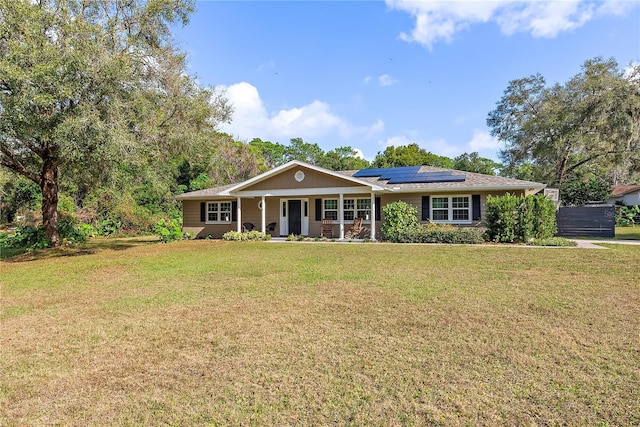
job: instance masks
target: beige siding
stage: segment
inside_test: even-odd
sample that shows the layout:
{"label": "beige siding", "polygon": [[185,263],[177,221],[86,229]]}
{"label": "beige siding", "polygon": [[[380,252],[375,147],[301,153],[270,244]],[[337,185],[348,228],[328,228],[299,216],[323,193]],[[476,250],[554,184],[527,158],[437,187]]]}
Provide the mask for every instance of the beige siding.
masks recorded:
{"label": "beige siding", "polygon": [[[213,238],[221,238],[224,233],[237,230],[237,222],[235,221],[223,224],[208,224],[200,221],[200,204],[207,201],[199,201],[185,200],[183,203],[183,228],[184,232],[193,232],[195,238],[204,238],[210,235]],[[253,223],[257,230],[261,231],[261,212],[258,208],[258,202],[262,199],[258,198],[243,198],[241,202],[242,211],[241,222],[243,223],[248,222]],[[266,204],[267,206],[265,226],[272,222],[279,223],[278,198],[266,198]],[[210,200],[211,201],[229,201],[234,202],[238,199]],[[279,228],[277,225],[275,235],[279,236]]]}
{"label": "beige siding", "polygon": [[[292,169],[285,171],[265,180],[243,189],[243,191],[265,190],[284,189],[316,188],[337,187],[346,187],[358,185],[348,180],[328,175],[303,167],[297,167]],[[300,170],[304,172],[305,178],[300,182],[296,181],[294,177],[295,173]]]}
{"label": "beige siding", "polygon": [[[206,224],[200,221],[200,201],[186,200],[183,203],[184,232],[193,232],[196,238],[203,238],[210,235],[214,238],[221,238],[225,232],[237,229],[237,222],[222,224]],[[379,195],[381,205],[379,209],[381,213],[384,206],[395,201],[402,200],[414,206],[418,213],[418,219],[422,219],[422,195],[434,196],[434,194],[424,193],[410,193],[408,194],[385,194]],[[242,209],[241,222],[252,222],[257,230],[261,231],[261,211],[257,208],[261,198],[243,198],[241,203]],[[266,215],[265,225],[275,221],[277,223],[274,236],[281,236],[280,211],[280,197],[267,197],[265,201],[266,205]],[[309,199],[309,236],[320,236],[321,221],[317,221],[315,209],[316,199],[333,198],[339,199],[338,195],[333,194],[322,197],[308,196],[302,196],[298,199]],[[506,191],[501,192],[482,192],[446,193],[446,195],[464,194],[468,195],[481,194],[481,217],[483,221],[486,217],[486,200],[488,195],[499,196],[504,195]],[[370,231],[370,224],[365,223],[360,237],[369,237]],[[376,218],[376,236],[380,239],[380,228],[384,218]],[[370,196],[361,194],[353,195],[345,194],[344,198],[367,198]],[[339,237],[339,224],[334,224],[334,236]],[[524,191],[509,191],[513,194],[521,195]],[[352,224],[348,220],[345,224],[345,231]],[[236,202],[236,199],[227,198],[223,200]],[[480,221],[474,221],[471,226],[475,225]]]}

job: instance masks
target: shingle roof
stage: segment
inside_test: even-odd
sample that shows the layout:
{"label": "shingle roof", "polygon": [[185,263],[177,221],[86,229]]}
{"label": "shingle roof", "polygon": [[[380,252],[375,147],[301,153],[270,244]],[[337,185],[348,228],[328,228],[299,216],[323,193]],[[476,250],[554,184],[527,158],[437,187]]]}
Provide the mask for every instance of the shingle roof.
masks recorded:
{"label": "shingle roof", "polygon": [[640,191],[640,185],[627,185],[623,186],[617,186],[613,187],[612,192],[612,196],[619,196],[631,193],[636,191]]}
{"label": "shingle roof", "polygon": [[[418,172],[427,172],[450,171],[455,175],[464,175],[466,180],[457,182],[406,183],[402,184],[387,184],[387,180],[381,180],[377,177],[366,177],[360,178],[386,187],[391,190],[399,192],[405,191],[428,190],[435,191],[485,189],[522,189],[527,188],[538,189],[542,189],[546,186],[541,183],[475,173],[428,166],[422,166]],[[340,171],[339,173],[350,176],[358,172],[357,170],[352,170],[348,171]]]}
{"label": "shingle roof", "polygon": [[175,200],[194,199],[198,199],[210,197],[214,197],[220,195],[220,193],[232,187],[237,184],[230,184],[221,186],[199,190],[190,192],[175,196]]}
{"label": "shingle roof", "polygon": [[[463,191],[496,190],[504,190],[542,189],[546,186],[541,183],[463,171],[427,166],[421,166],[418,172],[428,172],[449,171],[454,175],[465,175],[465,181],[449,182],[410,183],[388,184],[388,180],[380,179],[376,177],[357,177],[357,180],[368,182],[392,192],[404,193],[423,191],[430,192]],[[241,184],[237,183],[228,185],[215,187],[182,194],[174,197],[178,200],[195,199],[205,199],[214,197],[229,196],[228,190]],[[326,171],[333,175],[341,175],[351,178],[356,178],[352,176],[359,170],[351,170],[347,171]],[[323,168],[311,166],[319,171]],[[294,162],[299,165],[303,162]]]}

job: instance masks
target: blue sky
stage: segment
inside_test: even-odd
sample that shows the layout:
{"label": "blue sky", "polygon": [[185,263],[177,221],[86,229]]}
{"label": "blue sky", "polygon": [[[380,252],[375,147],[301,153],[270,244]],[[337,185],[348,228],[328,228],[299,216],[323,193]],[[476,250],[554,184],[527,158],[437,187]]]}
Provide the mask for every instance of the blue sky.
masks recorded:
{"label": "blue sky", "polygon": [[615,58],[621,66],[640,61],[640,2],[633,0],[602,1],[580,0],[515,2],[506,0],[449,2],[392,0],[387,1],[198,1],[188,26],[176,30],[175,35],[180,48],[187,53],[189,72],[196,75],[201,85],[225,88],[235,110],[232,123],[220,129],[246,142],[255,137],[285,144],[292,138],[300,137],[308,142],[317,143],[326,151],[343,146],[352,146],[370,160],[388,145],[404,145],[414,142],[433,153],[454,157],[464,152],[478,151],[482,156],[497,159],[500,143],[490,136],[485,119],[500,99],[510,80],[540,73],[547,79],[547,83],[564,82],[579,72],[585,60],[598,56]]}

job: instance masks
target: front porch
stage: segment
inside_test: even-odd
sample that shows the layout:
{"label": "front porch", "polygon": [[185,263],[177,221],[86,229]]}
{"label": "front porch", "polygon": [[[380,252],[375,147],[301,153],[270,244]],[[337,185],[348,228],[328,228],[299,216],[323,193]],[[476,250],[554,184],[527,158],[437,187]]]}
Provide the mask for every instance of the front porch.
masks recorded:
{"label": "front porch", "polygon": [[[235,210],[233,217],[235,230],[240,232],[252,229],[270,234],[274,237],[285,237],[291,235],[310,237],[327,237],[340,240],[349,239],[376,239],[376,232],[379,227],[379,199],[374,193],[366,194],[352,194],[339,193],[318,195],[303,194],[298,196],[288,195],[280,197],[271,195],[265,195],[249,197],[237,197],[234,204]],[[363,218],[361,229],[356,235],[350,234],[356,217]],[[329,225],[331,233],[323,233],[323,218]]]}

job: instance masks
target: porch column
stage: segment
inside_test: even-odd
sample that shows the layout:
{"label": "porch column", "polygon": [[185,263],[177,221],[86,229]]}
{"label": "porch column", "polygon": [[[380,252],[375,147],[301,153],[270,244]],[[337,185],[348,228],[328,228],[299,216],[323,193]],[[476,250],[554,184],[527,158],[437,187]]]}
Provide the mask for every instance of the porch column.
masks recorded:
{"label": "porch column", "polygon": [[370,196],[371,200],[371,218],[370,237],[371,241],[375,241],[375,233],[376,235],[375,228],[376,215],[375,194],[373,193],[372,192]]}
{"label": "porch column", "polygon": [[237,232],[242,232],[241,223],[242,225],[241,210],[241,198],[239,197],[237,197]]}
{"label": "porch column", "polygon": [[340,192],[339,197],[338,215],[339,217],[339,238],[340,240],[344,239],[344,195]]}
{"label": "porch column", "polygon": [[261,198],[261,207],[262,205],[261,214],[261,227],[262,233],[266,233],[266,202],[264,194]]}

